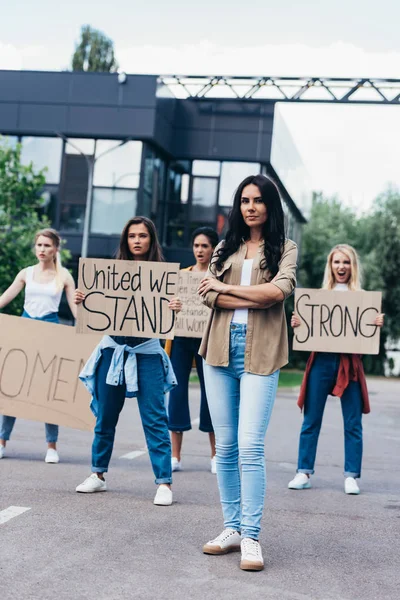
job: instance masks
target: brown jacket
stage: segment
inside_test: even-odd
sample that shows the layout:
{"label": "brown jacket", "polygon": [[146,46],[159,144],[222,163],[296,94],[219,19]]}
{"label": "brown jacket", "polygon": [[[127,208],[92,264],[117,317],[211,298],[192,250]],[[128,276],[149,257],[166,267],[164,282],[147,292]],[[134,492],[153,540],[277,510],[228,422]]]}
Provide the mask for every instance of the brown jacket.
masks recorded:
{"label": "brown jacket", "polygon": [[[247,328],[245,356],[245,371],[260,375],[269,375],[284,366],[288,361],[288,346],[287,329],[283,303],[280,302],[267,309],[249,309]],[[210,291],[205,296],[203,302],[212,309],[199,351],[200,355],[206,360],[207,364],[214,366],[229,366],[230,325],[234,311],[216,307],[218,292]],[[263,257],[263,244],[261,243],[257,254],[253,262],[251,281],[251,286],[266,283],[272,283],[283,292],[285,299],[292,294],[296,283],[297,246],[292,240],[286,240],[279,266],[279,272],[273,277],[268,269],[262,269],[259,264]],[[246,245],[244,241],[237,252],[229,257],[225,262],[222,269],[215,274],[217,278],[227,284],[240,285],[242,268],[246,253]],[[209,269],[207,276],[216,277]]]}

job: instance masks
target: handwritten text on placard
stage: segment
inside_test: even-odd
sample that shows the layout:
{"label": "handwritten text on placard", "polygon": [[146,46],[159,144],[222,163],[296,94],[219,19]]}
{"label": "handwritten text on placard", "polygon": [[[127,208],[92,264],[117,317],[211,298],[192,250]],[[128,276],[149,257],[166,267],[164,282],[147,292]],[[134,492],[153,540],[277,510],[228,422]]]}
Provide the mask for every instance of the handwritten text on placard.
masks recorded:
{"label": "handwritten text on placard", "polygon": [[92,259],[79,259],[79,289],[86,294],[84,302],[78,308],[77,329],[78,333],[98,333],[128,336],[161,338],[172,337],[176,314],[168,308],[168,303],[176,295],[179,272],[179,264],[169,263]]}
{"label": "handwritten text on placard", "polygon": [[94,417],[90,410],[90,395],[77,377],[98,341],[98,336],[87,336],[83,339],[76,335],[75,328],[0,314],[0,414],[57,424],[74,428],[92,430],[94,423]]}
{"label": "handwritten text on placard", "polygon": [[374,320],[381,310],[381,292],[344,292],[323,290],[305,289],[297,288],[295,294],[295,312],[300,319],[301,325],[294,330],[294,338],[293,349],[298,350],[368,354],[379,354],[379,328],[374,324]]}
{"label": "handwritten text on placard", "polygon": [[183,306],[182,311],[177,315],[175,327],[175,336],[200,338],[202,337],[210,314],[210,309],[202,303],[201,298],[197,292],[200,281],[205,277],[205,273],[200,272],[186,271],[184,270],[179,273],[178,295],[182,302]]}

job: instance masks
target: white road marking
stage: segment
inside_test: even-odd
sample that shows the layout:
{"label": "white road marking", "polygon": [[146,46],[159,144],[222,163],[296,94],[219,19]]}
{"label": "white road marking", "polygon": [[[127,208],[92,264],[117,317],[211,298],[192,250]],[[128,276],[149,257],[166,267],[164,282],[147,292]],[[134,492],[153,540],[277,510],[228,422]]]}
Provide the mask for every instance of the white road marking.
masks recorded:
{"label": "white road marking", "polygon": [[6,509],[0,511],[0,525],[4,524],[5,523],[13,518],[18,516],[32,509],[29,507],[25,507],[11,506]]}
{"label": "white road marking", "polygon": [[147,450],[137,450],[126,454],[119,457],[121,459],[126,459],[131,460],[139,457],[145,454],[146,454]]}

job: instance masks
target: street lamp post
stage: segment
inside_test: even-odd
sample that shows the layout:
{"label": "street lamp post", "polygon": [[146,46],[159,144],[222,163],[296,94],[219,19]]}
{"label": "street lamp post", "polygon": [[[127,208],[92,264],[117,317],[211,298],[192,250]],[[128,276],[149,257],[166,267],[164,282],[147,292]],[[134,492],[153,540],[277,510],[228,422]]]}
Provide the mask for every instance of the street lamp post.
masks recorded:
{"label": "street lamp post", "polygon": [[123,140],[117,145],[106,150],[97,156],[89,156],[80,150],[78,146],[77,146],[62,134],[55,132],[57,136],[64,140],[68,144],[73,147],[76,151],[84,157],[86,161],[88,170],[88,185],[87,190],[85,211],[83,233],[82,237],[81,256],[83,258],[87,258],[89,241],[90,225],[92,213],[93,189],[94,171],[95,165],[100,158],[107,154],[124,145],[132,139],[130,138]]}

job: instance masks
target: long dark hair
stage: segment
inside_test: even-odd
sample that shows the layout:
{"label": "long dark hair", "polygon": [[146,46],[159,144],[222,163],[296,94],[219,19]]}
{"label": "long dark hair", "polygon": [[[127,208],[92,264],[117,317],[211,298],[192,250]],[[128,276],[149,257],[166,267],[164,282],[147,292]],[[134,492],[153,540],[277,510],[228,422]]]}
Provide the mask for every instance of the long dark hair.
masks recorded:
{"label": "long dark hair", "polygon": [[250,229],[245,223],[241,211],[241,200],[243,191],[246,186],[252,184],[258,187],[263,201],[267,208],[267,219],[262,228],[262,235],[264,242],[264,257],[260,263],[261,269],[269,269],[273,276],[278,272],[279,266],[285,240],[285,232],[284,215],[280,196],[277,187],[270,178],[260,174],[253,176],[248,176],[242,181],[235,192],[233,204],[228,220],[228,229],[224,243],[217,251],[212,263],[212,269],[217,271],[221,269],[228,257],[235,253],[239,248],[242,242],[248,240],[250,236]]}
{"label": "long dark hair", "polygon": [[125,225],[120,237],[119,248],[116,255],[116,259],[128,260],[132,260],[133,256],[129,250],[128,241],[128,234],[130,226],[132,225],[145,224],[151,239],[150,247],[147,260],[157,262],[161,262],[165,260],[163,254],[158,238],[156,229],[154,223],[149,218],[142,216],[138,216],[130,219]]}

